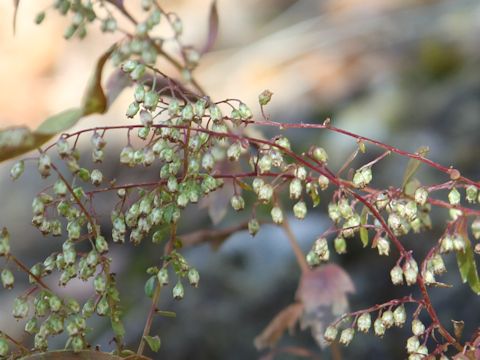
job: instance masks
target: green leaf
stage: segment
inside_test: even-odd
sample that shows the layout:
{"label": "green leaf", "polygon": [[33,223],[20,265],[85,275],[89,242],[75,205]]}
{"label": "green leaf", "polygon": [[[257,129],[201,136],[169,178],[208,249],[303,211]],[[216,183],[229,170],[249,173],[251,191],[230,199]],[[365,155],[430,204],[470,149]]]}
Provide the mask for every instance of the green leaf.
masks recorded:
{"label": "green leaf", "polygon": [[52,136],[68,129],[75,125],[82,116],[82,109],[78,108],[72,108],[61,112],[46,119],[35,131],[35,133],[40,134]]}
{"label": "green leaf", "polygon": [[465,242],[465,251],[457,251],[456,254],[457,262],[460,273],[463,283],[469,282],[468,283],[473,291],[478,295],[480,295],[480,279],[478,273],[471,242],[468,236],[468,232],[466,228],[466,221],[463,219],[459,225],[459,233],[463,238]]}
{"label": "green leaf", "polygon": [[107,98],[102,88],[101,82],[103,69],[106,62],[115,48],[113,45],[110,49],[99,58],[93,74],[86,89],[82,103],[83,116],[89,115],[95,113],[104,113],[107,109]]}
{"label": "green leaf", "polygon": [[361,214],[360,225],[361,223],[360,232],[360,238],[364,248],[365,247],[369,244],[369,239],[368,230],[362,226],[367,224],[368,214],[368,208],[364,206]]}
{"label": "green leaf", "polygon": [[151,336],[144,336],[144,338],[147,343],[152,351],[156,352],[160,349],[161,343],[160,337],[157,335],[153,337]]}
{"label": "green leaf", "polygon": [[144,287],[145,293],[149,298],[152,298],[155,290],[156,284],[157,286],[156,280],[156,276],[151,276],[146,282]]}
{"label": "green leaf", "polygon": [[156,314],[160,316],[172,318],[176,318],[176,313],[171,311],[157,310],[156,309]]}
{"label": "green leaf", "polygon": [[[406,185],[412,177],[416,172],[421,163],[421,161],[416,159],[410,159],[405,170],[402,185],[402,189],[404,189]],[[429,150],[429,146],[422,146],[417,149],[416,154],[420,155],[420,156],[424,157],[428,154]]]}

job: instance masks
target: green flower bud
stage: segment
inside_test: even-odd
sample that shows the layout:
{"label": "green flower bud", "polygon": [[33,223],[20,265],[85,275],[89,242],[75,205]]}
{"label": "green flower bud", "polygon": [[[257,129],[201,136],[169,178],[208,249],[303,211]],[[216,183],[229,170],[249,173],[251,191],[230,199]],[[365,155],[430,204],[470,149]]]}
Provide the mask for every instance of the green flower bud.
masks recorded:
{"label": "green flower bud", "polygon": [[271,199],[273,195],[273,187],[269,184],[264,184],[259,188],[257,196],[258,196],[259,201],[265,204],[269,202],[270,202]]}
{"label": "green flower bud", "polygon": [[378,337],[383,337],[383,336],[385,333],[386,329],[384,324],[381,318],[379,316],[374,322],[374,329],[375,335],[380,336]]}
{"label": "green flower bud", "polygon": [[403,283],[403,271],[401,267],[397,265],[391,269],[390,274],[391,280],[394,285],[402,285]]}
{"label": "green flower bud", "polygon": [[219,121],[223,118],[223,117],[222,113],[220,109],[216,104],[211,104],[208,109],[209,111],[210,117],[214,122]]}
{"label": "green flower bud", "polygon": [[323,237],[319,237],[321,238],[316,239],[313,246],[312,251],[318,256],[321,261],[326,261],[329,259],[329,255],[330,255],[328,246],[327,239]]}
{"label": "green flower bud", "polygon": [[284,218],[283,213],[281,208],[277,206],[276,206],[271,209],[271,215],[272,219],[275,224],[282,224],[284,220]]}
{"label": "green flower bud", "polygon": [[346,329],[345,329],[341,332],[340,337],[339,343],[345,346],[348,346],[353,339],[354,333],[354,329],[352,328],[348,328]]}
{"label": "green flower bud", "polygon": [[67,225],[67,230],[69,239],[74,240],[75,240],[79,239],[81,230],[81,228],[80,224],[76,221],[70,221]]}
{"label": "green flower bud", "polygon": [[10,177],[14,180],[18,179],[23,173],[24,171],[24,162],[22,159],[14,164],[10,171]]}
{"label": "green flower bud", "polygon": [[379,255],[383,255],[388,256],[390,251],[390,243],[386,238],[382,237],[379,237],[377,241],[377,248]]}
{"label": "green flower bud", "polygon": [[353,185],[357,188],[363,188],[369,184],[372,179],[372,172],[370,167],[366,167],[356,171],[354,176],[353,179]]}
{"label": "green flower bud", "polygon": [[311,267],[315,267],[321,264],[321,260],[319,256],[313,251],[309,251],[306,256],[306,260],[308,265]]}
{"label": "green flower bud", "polygon": [[43,11],[39,13],[38,13],[35,18],[35,22],[37,25],[41,24],[44,20],[45,19],[45,15],[46,15],[44,11]]}
{"label": "green flower bud", "polygon": [[412,322],[412,333],[417,336],[423,335],[425,331],[425,325],[418,319],[414,319]]}
{"label": "green flower bud", "polygon": [[290,183],[289,188],[289,194],[291,199],[299,199],[301,196],[303,187],[302,186],[302,181],[299,179],[298,178],[294,178]]}
{"label": "green flower bud", "polygon": [[406,262],[403,269],[405,280],[408,286],[410,286],[416,283],[418,274],[418,266],[415,260],[413,258]]}
{"label": "green flower bud", "polygon": [[335,223],[336,223],[340,220],[341,216],[341,213],[338,205],[334,203],[329,203],[328,206],[328,214],[331,220]]}
{"label": "green flower bud", "polygon": [[144,107],[148,110],[155,110],[157,106],[159,100],[159,96],[155,91],[151,90],[145,94],[144,103]]}
{"label": "green flower bud", "polygon": [[184,295],[184,288],[180,280],[178,280],[172,291],[173,297],[175,300],[179,300],[183,299]]}
{"label": "green flower bud", "polygon": [[466,247],[465,241],[462,236],[461,236],[457,234],[453,237],[453,249],[458,252],[464,252]]}
{"label": "green flower bud", "polygon": [[79,26],[72,24],[68,26],[64,32],[64,34],[63,35],[66,40],[68,40],[73,37]]}
{"label": "green flower bud", "polygon": [[420,344],[419,340],[417,336],[413,336],[409,338],[408,337],[406,345],[407,353],[411,354],[412,353],[416,353],[418,348],[419,348]]}
{"label": "green flower bud", "polygon": [[246,120],[251,118],[252,117],[252,113],[248,106],[245,104],[240,102],[238,110],[240,115],[242,119]]}
{"label": "green flower bud", "polygon": [[337,327],[331,325],[327,327],[324,333],[324,339],[328,342],[332,342],[336,340],[338,334],[338,330]]}
{"label": "green flower bud", "polygon": [[175,33],[175,36],[179,36],[182,34],[183,30],[183,25],[181,20],[177,17],[176,17],[172,23],[172,25],[171,25]]}
{"label": "green flower bud", "polygon": [[140,108],[138,103],[136,102],[132,102],[128,107],[126,112],[126,116],[130,118],[132,118],[138,113],[139,109]]}
{"label": "green flower bud", "polygon": [[324,148],[318,147],[314,147],[311,151],[311,153],[314,159],[319,162],[322,163],[326,163],[328,160],[328,155]]}
{"label": "green flower bud", "polygon": [[193,268],[190,268],[188,272],[188,278],[190,285],[196,288],[198,286],[200,278],[200,276],[197,270]]}
{"label": "green flower bud", "polygon": [[93,169],[90,175],[90,178],[93,185],[97,186],[101,184],[103,180],[103,175],[101,171],[97,169]]}
{"label": "green flower bud", "polygon": [[120,163],[127,165],[131,165],[133,163],[134,151],[132,147],[130,146],[126,146],[121,150],[120,157]]}
{"label": "green flower bud", "polygon": [[207,171],[212,171],[215,164],[215,161],[212,155],[213,154],[207,153],[203,156],[202,161],[202,167]]}
{"label": "green flower bud", "polygon": [[108,17],[102,24],[102,31],[107,32],[115,32],[117,29],[117,21],[113,18]]}
{"label": "green flower bud", "polygon": [[98,303],[96,309],[96,311],[99,316],[103,316],[107,315],[109,308],[108,300],[107,300],[106,296],[102,296],[102,297]]}
{"label": "green flower bud", "polygon": [[92,316],[95,310],[95,303],[93,299],[88,299],[85,303],[82,309],[82,315],[87,318]]}
{"label": "green flower bud", "polygon": [[169,283],[169,279],[168,270],[165,268],[163,268],[159,270],[157,274],[157,278],[159,283],[162,287],[167,286]]}
{"label": "green flower bud", "polygon": [[298,219],[304,219],[307,213],[307,207],[304,201],[299,201],[293,206],[293,210],[294,216]]}
{"label": "green flower bud", "polygon": [[394,322],[394,319],[393,312],[389,310],[388,310],[384,312],[383,311],[381,319],[386,329],[387,329],[393,326]]}
{"label": "green flower bud", "polygon": [[1,278],[2,284],[4,288],[9,289],[13,288],[14,282],[14,276],[12,272],[8,269],[3,269],[1,273]]}
{"label": "green flower bud", "polygon": [[361,314],[359,318],[357,320],[357,329],[362,332],[367,333],[369,330],[372,324],[370,313],[365,313]]}
{"label": "green flower bud", "polygon": [[248,230],[250,234],[250,235],[255,236],[258,232],[260,228],[260,225],[257,219],[253,218],[254,219],[250,219],[250,220],[248,223]]}
{"label": "green flower bud", "polygon": [[28,315],[29,307],[28,303],[26,299],[22,297],[19,297],[14,300],[13,311],[12,309],[12,314],[16,319],[20,319],[24,318]]}
{"label": "green flower bud", "polygon": [[40,334],[36,334],[34,338],[34,348],[37,350],[46,350],[48,346],[48,344],[47,340],[45,336]]}
{"label": "green flower bud", "polygon": [[[144,64],[139,64],[130,72],[130,76],[132,80],[140,80],[144,75],[146,71],[146,68]],[[144,101],[144,106],[147,99],[147,95],[146,93]]]}
{"label": "green flower bud", "polygon": [[469,203],[475,203],[477,199],[478,194],[478,190],[476,186],[472,185],[469,185],[466,189],[466,198]]}
{"label": "green flower bud", "polygon": [[94,282],[94,288],[96,293],[101,295],[102,294],[106,291],[106,282],[105,278],[101,275],[99,275],[95,277]]}
{"label": "green flower bud", "polygon": [[26,332],[31,335],[36,334],[34,333],[38,332],[38,321],[36,318],[32,318],[26,322],[24,329],[25,331]]}
{"label": "green flower bud", "polygon": [[266,154],[261,157],[258,162],[258,169],[259,169],[261,174],[265,173],[271,170],[273,164],[272,163],[272,159],[270,155],[268,154]]}
{"label": "green flower bud", "polygon": [[205,112],[206,105],[207,103],[205,99],[201,98],[195,103],[194,108],[195,115],[197,118],[201,118],[204,116]]}
{"label": "green flower bud", "polygon": [[238,161],[238,160],[240,157],[242,152],[242,148],[240,143],[239,142],[235,142],[231,144],[227,151],[227,156],[230,161]]}
{"label": "green flower bud", "polygon": [[184,121],[191,121],[193,118],[194,114],[192,105],[189,103],[187,103],[182,110],[181,116]]}
{"label": "green flower bud", "polygon": [[421,187],[419,187],[415,192],[414,196],[415,200],[416,203],[422,206],[426,204],[428,196],[428,192],[425,188]]}
{"label": "green flower bud", "polygon": [[326,190],[328,188],[329,184],[329,180],[326,176],[322,175],[321,174],[318,178],[318,183],[321,190]]}
{"label": "green flower bud", "polygon": [[140,84],[136,86],[134,90],[134,96],[135,102],[139,103],[143,102],[145,95],[145,89],[143,85]]}
{"label": "green flower bud", "polygon": [[353,215],[353,210],[349,203],[347,199],[343,198],[338,203],[338,209],[341,215],[344,219],[348,219],[352,217]]}
{"label": "green flower bud", "polygon": [[41,176],[44,178],[48,177],[50,175],[51,163],[50,157],[47,154],[43,153],[39,156],[38,163],[38,170]]}
{"label": "green flower bud", "polygon": [[242,196],[238,195],[234,195],[230,200],[231,205],[234,210],[237,211],[243,210],[245,206],[245,202]]}
{"label": "green flower bud", "polygon": [[393,312],[394,324],[399,327],[402,327],[404,324],[406,320],[406,313],[404,305],[399,305]]}
{"label": "green flower bud", "polygon": [[451,251],[453,251],[454,247],[453,238],[451,235],[447,234],[440,239],[440,252],[443,253],[447,253]]}
{"label": "green flower bud", "polygon": [[147,111],[142,109],[140,112],[140,120],[143,126],[147,128],[151,127],[153,123],[153,117],[151,113]]}
{"label": "green flower bud", "polygon": [[342,254],[346,253],[347,244],[345,239],[342,237],[340,236],[335,238],[334,243],[335,250],[338,254]]}
{"label": "green flower bud", "polygon": [[49,305],[50,309],[53,312],[59,312],[62,306],[62,301],[55,295],[51,295],[48,300]]}
{"label": "green flower bud", "polygon": [[32,284],[36,283],[37,282],[36,278],[41,278],[43,275],[43,267],[42,263],[38,263],[34,265],[30,268],[29,282]]}
{"label": "green flower bud", "polygon": [[79,352],[85,348],[85,342],[81,336],[75,336],[70,338],[71,340],[71,344],[72,348],[75,353]]}
{"label": "green flower bud", "polygon": [[422,278],[423,276],[426,285],[430,285],[435,283],[435,277],[433,271],[432,271],[428,269],[422,273]]}
{"label": "green flower bud", "polygon": [[448,197],[449,203],[452,205],[457,205],[459,204],[461,199],[461,195],[457,189],[455,188],[451,188],[453,189],[449,192]]}
{"label": "green flower bud", "polygon": [[122,66],[122,70],[125,72],[130,73],[137,68],[138,64],[139,63],[135,60],[127,60]]}
{"label": "green flower bud", "polygon": [[273,93],[272,92],[268,90],[265,90],[259,95],[258,100],[260,105],[263,106],[267,105],[270,101],[272,97]]}

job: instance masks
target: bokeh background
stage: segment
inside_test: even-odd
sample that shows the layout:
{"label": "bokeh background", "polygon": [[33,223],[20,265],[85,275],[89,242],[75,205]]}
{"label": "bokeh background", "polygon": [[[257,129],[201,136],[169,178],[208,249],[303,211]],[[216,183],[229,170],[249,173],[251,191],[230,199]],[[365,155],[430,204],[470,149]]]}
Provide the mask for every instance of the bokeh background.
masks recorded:
{"label": "bokeh background", "polygon": [[[480,179],[480,3],[476,0],[297,0],[218,0],[220,34],[214,50],[206,55],[195,75],[214,100],[236,96],[255,108],[257,96],[264,88],[273,91],[275,96],[267,109],[273,120],[288,122],[322,122],[329,116],[334,125],[412,151],[425,144],[430,147],[430,158],[445,165],[454,164],[462,173],[475,179]],[[201,287],[197,290],[187,289],[185,301],[176,304],[166,295],[162,295],[161,308],[179,312],[176,319],[162,318],[154,322],[163,342],[157,359],[255,359],[263,355],[254,348],[253,339],[281,309],[293,301],[300,272],[283,232],[266,225],[254,239],[243,233],[236,234],[215,252],[208,244],[186,250],[187,259],[202,273]],[[77,105],[96,60],[117,37],[94,31],[84,40],[64,41],[62,34],[69,21],[51,12],[40,28],[33,24],[34,15],[50,3],[43,0],[21,0],[16,35],[12,33],[12,1],[0,1],[0,127],[27,125],[34,128],[51,114]],[[60,246],[56,240],[39,236],[30,224],[30,200],[43,186],[34,170],[29,168],[22,179],[12,185],[7,175],[12,162],[0,163],[0,225],[8,225],[13,237],[13,250],[31,266]],[[353,241],[346,256],[333,258],[352,276],[357,292],[350,297],[351,308],[355,310],[408,294],[409,289],[391,288],[387,271],[395,261],[395,257],[379,258],[375,250],[363,248]],[[129,246],[112,249],[125,306],[125,320],[132,333],[127,340],[134,345],[143,328],[148,300],[142,296],[146,265],[158,262],[160,250],[146,244],[137,250]],[[441,279],[455,285],[452,289],[432,290],[432,296],[445,324],[450,327],[450,319],[465,320],[467,335],[479,325],[479,298],[460,282],[454,256],[446,258],[450,271]],[[344,359],[403,359],[408,328],[388,331],[383,341],[371,335],[358,335],[348,349],[341,350]],[[164,7],[178,13],[185,23],[185,42],[200,46],[205,41],[210,2],[206,0],[165,0]],[[319,143],[330,152],[332,169],[338,169],[355,147],[354,141],[324,131],[288,132],[295,149],[303,149],[306,143]],[[290,220],[303,249],[307,250],[316,236],[328,227],[324,202],[303,222]],[[374,170],[377,186],[399,185],[407,160],[391,156]],[[122,123],[130,95],[127,90],[105,116],[91,116],[81,121],[76,127]],[[279,344],[304,346],[325,359],[331,358],[330,350],[319,350],[308,331],[297,331],[293,337],[284,336]],[[421,256],[444,229],[440,221],[430,234],[407,238],[407,244]],[[4,309],[13,299],[13,293],[1,290],[0,328],[12,329],[21,338],[21,328]],[[205,210],[190,209],[181,233],[212,226]],[[107,322],[93,323],[96,341],[106,349],[110,338]],[[441,182],[445,177],[422,167],[417,176],[424,182]],[[83,297],[88,286],[74,281],[64,292]],[[112,177],[119,176],[126,170],[111,164],[104,171]],[[230,212],[219,227],[233,225],[239,218]],[[112,154],[124,144],[124,138],[110,139]],[[124,1],[135,14],[137,1]],[[297,359],[292,355],[282,354],[277,359]],[[442,220],[447,212],[440,212],[433,217]],[[107,211],[103,219],[108,227]]]}

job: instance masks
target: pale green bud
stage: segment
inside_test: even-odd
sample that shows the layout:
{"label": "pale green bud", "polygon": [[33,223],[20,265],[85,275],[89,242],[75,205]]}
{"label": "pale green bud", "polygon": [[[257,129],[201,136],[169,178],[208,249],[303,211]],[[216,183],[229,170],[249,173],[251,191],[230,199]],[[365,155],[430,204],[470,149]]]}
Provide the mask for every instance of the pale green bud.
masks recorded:
{"label": "pale green bud", "polygon": [[418,336],[422,335],[425,331],[425,325],[418,319],[414,319],[412,322],[412,333],[417,336]]}
{"label": "pale green bud", "polygon": [[190,268],[187,275],[190,285],[196,288],[198,286],[200,278],[199,272],[195,269],[194,268]]}
{"label": "pale green bud", "polygon": [[411,354],[412,353],[416,353],[418,348],[419,348],[420,344],[419,340],[417,336],[413,336],[409,338],[408,337],[406,345],[407,353]]}
{"label": "pale green bud", "polygon": [[472,223],[471,226],[471,230],[473,235],[476,240],[480,239],[480,217],[476,217]]}
{"label": "pale green bud", "polygon": [[290,199],[299,199],[301,196],[303,187],[302,186],[302,182],[300,179],[296,178],[295,178],[290,182],[289,189]]}
{"label": "pale green bud", "polygon": [[172,291],[173,297],[175,300],[179,300],[183,299],[184,295],[184,288],[180,280],[178,280]]}
{"label": "pale green bud", "polygon": [[258,197],[259,201],[265,204],[269,202],[271,199],[273,195],[273,187],[269,184],[265,184],[261,186],[258,192]]}
{"label": "pale green bud", "polygon": [[378,337],[383,337],[383,336],[385,333],[386,329],[384,324],[381,318],[379,316],[374,322],[374,329],[375,335],[380,336]]}
{"label": "pale green bud", "polygon": [[406,320],[406,313],[404,305],[399,305],[393,312],[393,316],[395,325],[399,327],[403,326]]}
{"label": "pale green bud", "polygon": [[326,176],[322,175],[321,174],[318,178],[318,183],[321,190],[326,190],[328,188],[329,184],[329,180]]}
{"label": "pale green bud", "polygon": [[341,345],[348,346],[353,339],[354,333],[354,329],[352,328],[349,328],[345,329],[341,332],[339,341]]}
{"label": "pale green bud", "polygon": [[258,232],[260,228],[260,225],[257,219],[253,218],[248,223],[248,230],[250,234],[250,235],[255,236]]}
{"label": "pale green bud", "polygon": [[372,324],[370,313],[364,313],[360,315],[360,316],[357,320],[357,329],[362,332],[367,333],[369,330]]}
{"label": "pale green bud", "polygon": [[340,236],[335,238],[334,243],[335,250],[338,254],[342,254],[346,253],[347,245],[346,240],[342,237]]}
{"label": "pale green bud", "polygon": [[385,238],[384,237],[380,237],[377,241],[377,248],[379,255],[383,255],[388,256],[390,251],[390,242]]}
{"label": "pale green bud", "polygon": [[284,218],[283,213],[281,208],[277,206],[276,206],[271,209],[271,215],[272,219],[275,224],[282,224],[284,220]]}
{"label": "pale green bud", "polygon": [[326,151],[321,147],[316,147],[312,149],[312,155],[315,160],[321,163],[326,163],[328,160],[328,155]]}
{"label": "pale green bud", "polygon": [[8,269],[3,269],[1,273],[1,278],[2,284],[4,288],[9,289],[13,288],[14,282],[15,281],[13,273]]}
{"label": "pale green bud", "polygon": [[305,202],[303,201],[299,201],[293,206],[293,210],[294,216],[298,219],[304,219],[307,214],[307,207]]}
{"label": "pale green bud", "polygon": [[476,186],[472,185],[469,185],[466,189],[466,198],[469,203],[475,203],[477,199],[478,194],[478,190]]}
{"label": "pale green bud", "polygon": [[28,314],[29,308],[28,303],[26,299],[22,297],[19,297],[14,300],[13,311],[12,309],[12,314],[16,319],[20,319],[25,318]]}
{"label": "pale green bud", "polygon": [[231,205],[234,210],[237,211],[243,210],[245,206],[245,202],[242,196],[238,195],[234,195],[230,200]]}
{"label": "pale green bud", "polygon": [[393,313],[391,310],[388,310],[384,312],[383,311],[381,319],[386,329],[387,329],[393,326],[394,322],[394,318]]}
{"label": "pale green bud", "polygon": [[22,159],[14,164],[10,171],[10,177],[14,180],[18,179],[23,173],[24,171],[24,162]]}
{"label": "pale green bud", "polygon": [[452,205],[457,205],[459,204],[461,199],[461,195],[457,189],[455,188],[451,188],[453,189],[449,192],[448,197],[449,203]]}
{"label": "pale green bud", "polygon": [[390,274],[391,280],[394,285],[402,285],[403,283],[403,271],[401,267],[397,265],[391,269]]}
{"label": "pale green bud", "polygon": [[258,100],[260,105],[263,106],[267,105],[270,101],[272,97],[273,93],[272,92],[268,90],[265,90],[259,95]]}

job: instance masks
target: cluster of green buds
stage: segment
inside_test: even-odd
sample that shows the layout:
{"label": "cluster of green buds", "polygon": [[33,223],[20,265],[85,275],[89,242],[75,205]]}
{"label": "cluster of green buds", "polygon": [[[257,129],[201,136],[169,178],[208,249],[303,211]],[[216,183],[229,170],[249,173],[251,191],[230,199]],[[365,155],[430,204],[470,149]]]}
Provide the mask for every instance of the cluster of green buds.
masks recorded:
{"label": "cluster of green buds", "polygon": [[391,269],[390,274],[391,280],[394,285],[402,285],[405,278],[405,282],[409,287],[417,282],[418,270],[418,266],[416,262],[413,258],[408,258],[404,263],[403,267],[397,264]]}
{"label": "cluster of green buds", "polygon": [[168,266],[169,264],[176,275],[177,280],[172,290],[172,295],[175,300],[180,300],[184,298],[185,290],[182,282],[182,278],[186,278],[188,282],[192,287],[196,288],[199,286],[200,276],[198,270],[190,266],[185,258],[175,250],[166,257],[165,265],[159,269],[158,267],[151,267],[147,269],[147,274],[151,275],[145,284],[145,292],[148,297],[153,297],[155,290],[158,286],[165,287],[169,285],[170,281]]}
{"label": "cluster of green buds", "polygon": [[[365,311],[356,316],[351,325],[340,332],[339,343],[347,347],[353,339],[355,333],[355,329],[363,333],[368,333],[373,325],[373,331],[376,336],[383,337],[387,329],[389,329],[394,326],[401,327],[405,324],[407,315],[404,305],[402,304],[393,308],[393,306],[389,306],[381,311],[380,310],[377,317],[373,322],[371,311]],[[351,318],[348,316],[344,316],[343,321],[337,322],[328,326],[324,333],[324,339],[329,343],[333,342],[337,339],[340,325]]]}

